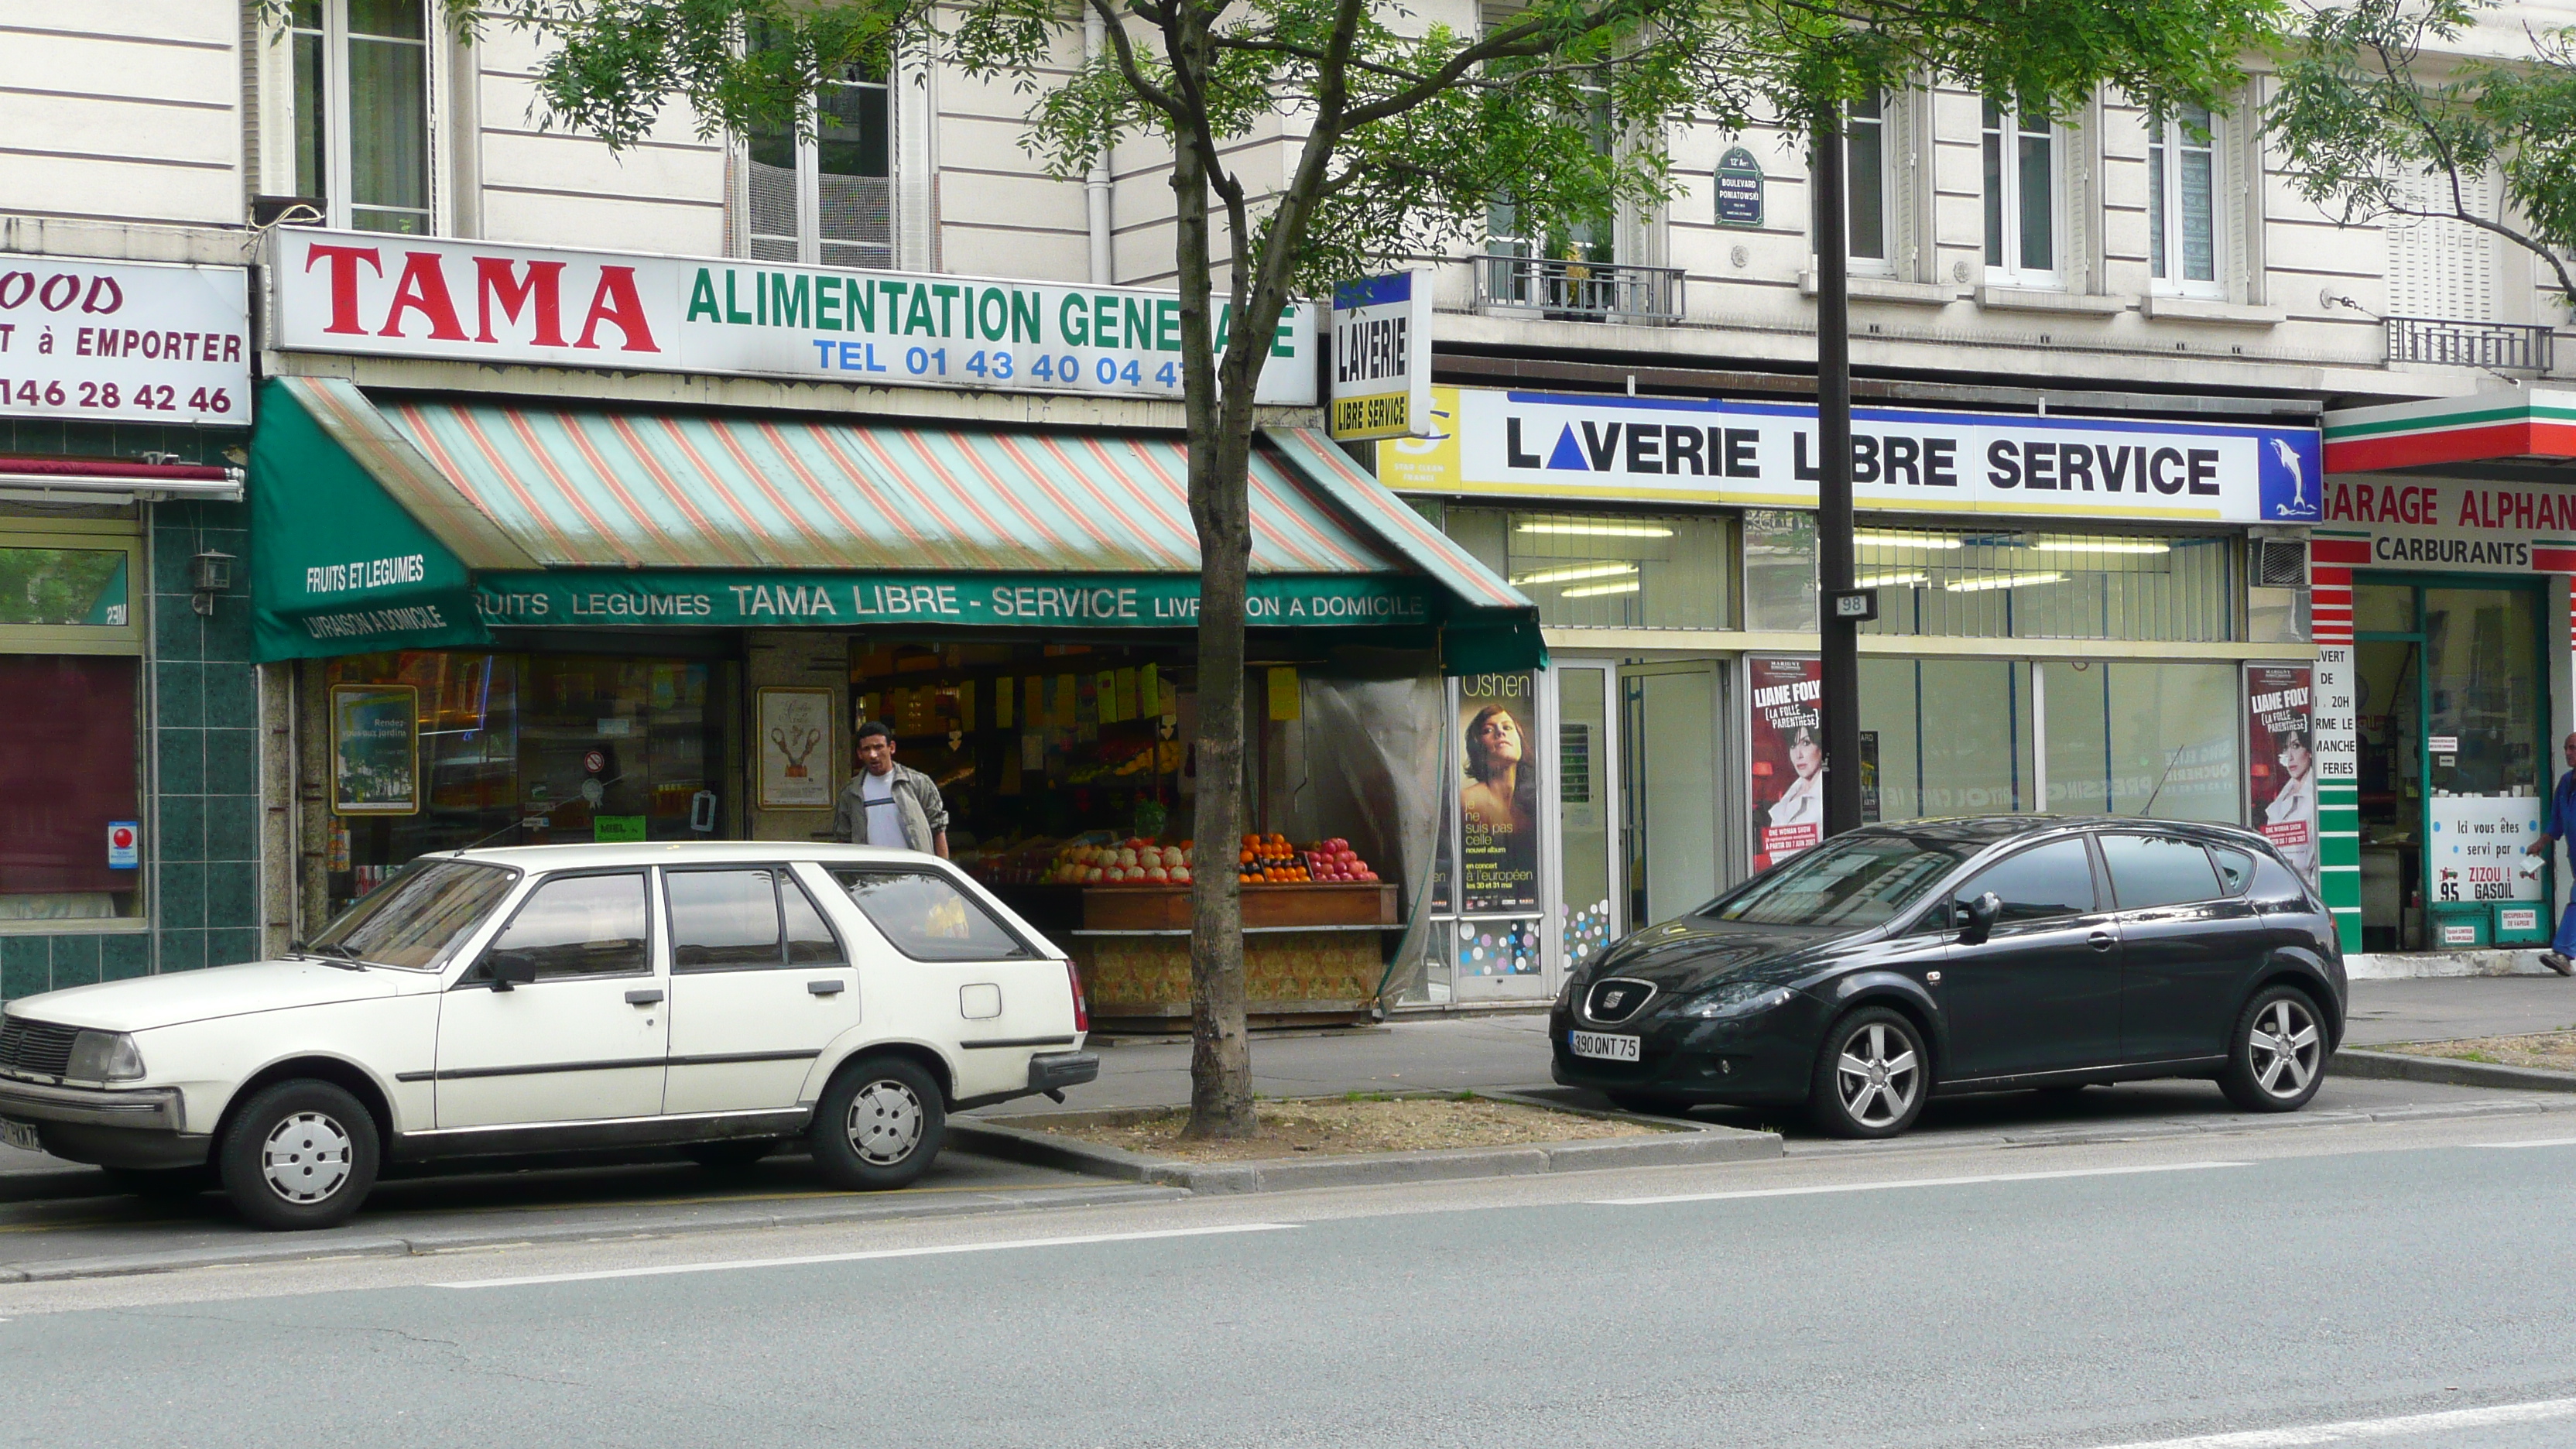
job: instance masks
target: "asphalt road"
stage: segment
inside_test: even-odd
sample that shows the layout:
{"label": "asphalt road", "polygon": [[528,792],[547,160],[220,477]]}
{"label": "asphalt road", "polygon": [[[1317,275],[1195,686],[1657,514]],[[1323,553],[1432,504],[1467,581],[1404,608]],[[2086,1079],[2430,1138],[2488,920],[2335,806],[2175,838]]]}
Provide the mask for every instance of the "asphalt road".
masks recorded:
{"label": "asphalt road", "polygon": [[656,1445],[1187,1446],[2025,1446],[2370,1444],[2511,1449],[2576,1441],[2570,1198],[2576,1131],[2561,1117],[2497,1117],[2040,1148],[1985,1146],[1015,1214],[0,1286],[0,1355],[12,1394],[0,1444]]}

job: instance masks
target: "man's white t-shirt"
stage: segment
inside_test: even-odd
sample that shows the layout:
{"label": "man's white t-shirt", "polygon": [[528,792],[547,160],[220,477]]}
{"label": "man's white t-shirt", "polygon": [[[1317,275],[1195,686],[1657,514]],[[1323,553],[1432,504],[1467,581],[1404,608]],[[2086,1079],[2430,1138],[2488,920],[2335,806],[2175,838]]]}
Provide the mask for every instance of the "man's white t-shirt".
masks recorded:
{"label": "man's white t-shirt", "polygon": [[907,846],[892,786],[893,770],[878,774],[863,771],[861,775],[862,810],[856,834],[857,843],[901,848]]}

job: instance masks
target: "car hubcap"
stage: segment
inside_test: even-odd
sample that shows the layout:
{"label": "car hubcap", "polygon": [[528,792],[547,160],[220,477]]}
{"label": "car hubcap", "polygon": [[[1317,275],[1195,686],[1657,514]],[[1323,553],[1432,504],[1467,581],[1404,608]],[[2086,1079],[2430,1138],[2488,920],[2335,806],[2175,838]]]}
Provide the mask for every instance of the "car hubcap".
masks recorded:
{"label": "car hubcap", "polygon": [[304,1112],[288,1116],[274,1127],[263,1144],[262,1165],[264,1180],[283,1200],[304,1205],[328,1199],[344,1185],[351,1173],[354,1154],[352,1138],[334,1119],[320,1113]]}
{"label": "car hubcap", "polygon": [[2310,1013],[2297,1001],[2285,997],[2267,1004],[2258,1014],[2249,1032],[2251,1068],[2258,1083],[2268,1094],[2283,1098],[2295,1097],[2307,1089],[2316,1074],[2321,1054],[2321,1035]]}
{"label": "car hubcap", "polygon": [[1837,1065],[1837,1087],[1847,1115],[1865,1127],[1883,1127],[1901,1119],[1912,1106],[1920,1084],[1918,1057],[1905,1038],[1884,1023],[1872,1023],[1846,1040]]}
{"label": "car hubcap", "polygon": [[924,1114],[920,1099],[906,1084],[889,1078],[866,1083],[853,1097],[846,1122],[846,1133],[855,1153],[870,1165],[889,1166],[902,1162],[912,1154],[922,1138]]}

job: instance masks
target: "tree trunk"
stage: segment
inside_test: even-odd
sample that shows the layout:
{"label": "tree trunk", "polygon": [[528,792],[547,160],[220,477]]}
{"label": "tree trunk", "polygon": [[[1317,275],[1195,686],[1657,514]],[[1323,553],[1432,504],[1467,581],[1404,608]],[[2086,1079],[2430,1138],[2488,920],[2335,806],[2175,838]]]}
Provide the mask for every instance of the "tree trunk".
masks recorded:
{"label": "tree trunk", "polygon": [[[1218,162],[1185,135],[1175,138],[1176,252],[1184,365],[1192,385],[1185,389],[1189,442],[1189,495],[1202,560],[1198,622],[1195,842],[1191,921],[1192,1015],[1192,1093],[1187,1138],[1249,1137],[1256,1129],[1249,1060],[1240,883],[1234,860],[1244,828],[1246,697],[1244,604],[1249,548],[1246,427],[1228,427],[1233,411],[1217,396],[1207,169]],[[1179,48],[1187,56],[1199,37],[1185,35]]]}

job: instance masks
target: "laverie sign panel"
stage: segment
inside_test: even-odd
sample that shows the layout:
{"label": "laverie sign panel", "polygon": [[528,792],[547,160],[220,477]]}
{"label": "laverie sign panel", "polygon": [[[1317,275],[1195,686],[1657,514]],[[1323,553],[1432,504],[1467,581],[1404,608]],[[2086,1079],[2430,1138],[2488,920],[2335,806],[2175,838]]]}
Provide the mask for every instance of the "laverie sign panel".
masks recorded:
{"label": "laverie sign panel", "polygon": [[[292,350],[618,370],[659,370],[865,384],[1176,398],[1181,395],[1179,300],[1176,294],[923,274],[806,268],[751,261],[601,253],[355,233],[280,230],[271,256],[275,347]],[[1315,308],[1300,302],[1283,309],[1256,396],[1263,402],[1302,406],[1316,401]],[[1236,321],[1219,302],[1219,345]]]}
{"label": "laverie sign panel", "polygon": [[[2308,523],[2320,517],[2319,433],[2310,429],[1856,407],[1854,411],[1855,500],[1863,508],[2117,519]],[[1439,438],[1400,441],[1380,449],[1380,480],[1399,490],[1611,501],[1686,500],[1797,507],[1814,506],[1820,473],[1815,411],[1811,405],[1756,404],[1436,389],[1434,414],[1447,424]]]}

